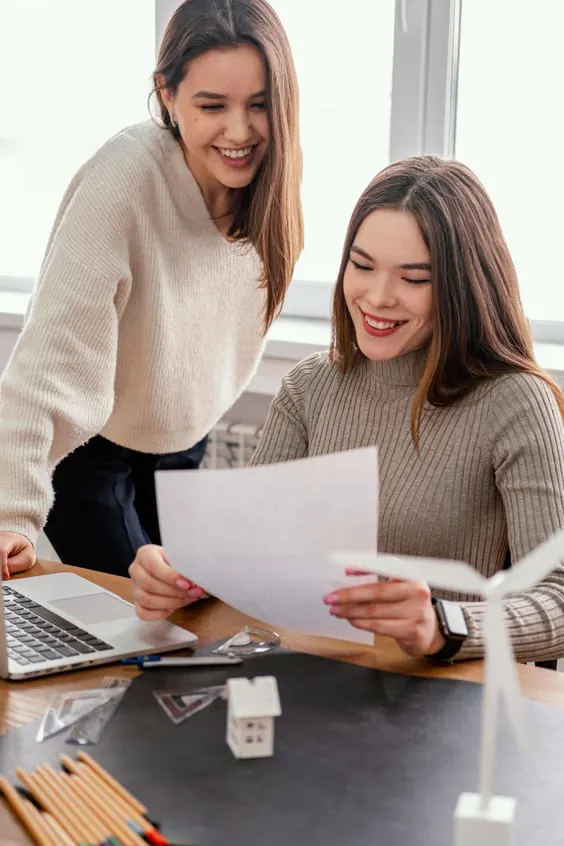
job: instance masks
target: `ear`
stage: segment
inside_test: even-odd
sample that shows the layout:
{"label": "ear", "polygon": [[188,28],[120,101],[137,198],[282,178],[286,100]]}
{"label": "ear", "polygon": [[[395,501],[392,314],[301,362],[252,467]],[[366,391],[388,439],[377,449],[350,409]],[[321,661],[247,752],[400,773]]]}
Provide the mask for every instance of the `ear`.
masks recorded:
{"label": "ear", "polygon": [[165,105],[170,113],[173,103],[173,98],[169,89],[162,87],[165,81],[163,74],[156,74],[156,83],[160,91],[161,96]]}

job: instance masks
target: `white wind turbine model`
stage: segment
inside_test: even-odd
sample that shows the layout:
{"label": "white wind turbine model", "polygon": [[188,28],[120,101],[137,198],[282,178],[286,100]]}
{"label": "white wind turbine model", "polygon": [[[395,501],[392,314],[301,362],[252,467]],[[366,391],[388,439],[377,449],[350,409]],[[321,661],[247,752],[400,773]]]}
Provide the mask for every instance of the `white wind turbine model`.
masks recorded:
{"label": "white wind turbine model", "polygon": [[503,697],[519,743],[524,748],[525,736],[520,689],[512,647],[506,626],[503,601],[508,594],[528,590],[552,571],[564,557],[564,529],[556,533],[508,570],[499,572],[489,579],[484,578],[466,563],[414,556],[399,556],[349,552],[334,552],[331,557],[337,564],[368,574],[372,573],[393,578],[423,580],[434,587],[481,595],[485,600],[484,634],[486,643],[485,686],[483,699],[479,789],[477,794],[464,793],[460,795],[455,814],[455,846],[505,846],[512,842],[513,821],[516,802],[513,798],[493,795],[492,788],[499,698]]}

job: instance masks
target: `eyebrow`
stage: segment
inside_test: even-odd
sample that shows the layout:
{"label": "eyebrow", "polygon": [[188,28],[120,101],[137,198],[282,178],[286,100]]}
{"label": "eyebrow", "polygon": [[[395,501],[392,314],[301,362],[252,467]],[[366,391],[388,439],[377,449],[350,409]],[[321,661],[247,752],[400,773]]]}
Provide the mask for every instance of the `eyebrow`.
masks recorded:
{"label": "eyebrow", "polygon": [[[191,96],[191,99],[204,99],[219,100],[224,101],[228,99],[226,95],[218,93],[205,90],[202,90]],[[249,97],[249,101],[250,100],[266,96],[266,90],[263,90],[254,94]]]}
{"label": "eyebrow", "polygon": [[[428,263],[420,263],[416,262],[414,263],[404,263],[398,266],[401,270],[417,270],[431,272],[431,265]],[[350,251],[359,254],[370,262],[375,263],[373,257],[367,252],[361,248],[355,245],[351,245]]]}

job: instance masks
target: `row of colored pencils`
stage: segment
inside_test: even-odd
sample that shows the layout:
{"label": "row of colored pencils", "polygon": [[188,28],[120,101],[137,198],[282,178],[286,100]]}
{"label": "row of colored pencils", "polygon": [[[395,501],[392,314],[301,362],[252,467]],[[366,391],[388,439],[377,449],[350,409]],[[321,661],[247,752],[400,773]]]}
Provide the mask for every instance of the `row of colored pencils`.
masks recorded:
{"label": "row of colored pencils", "polygon": [[66,755],[61,755],[62,771],[57,771],[45,763],[28,773],[19,768],[15,771],[23,787],[15,787],[5,778],[0,776],[0,789],[11,808],[23,824],[38,846],[148,846],[168,846],[168,841],[147,818],[147,809],[89,755],[81,750],[76,761]]}

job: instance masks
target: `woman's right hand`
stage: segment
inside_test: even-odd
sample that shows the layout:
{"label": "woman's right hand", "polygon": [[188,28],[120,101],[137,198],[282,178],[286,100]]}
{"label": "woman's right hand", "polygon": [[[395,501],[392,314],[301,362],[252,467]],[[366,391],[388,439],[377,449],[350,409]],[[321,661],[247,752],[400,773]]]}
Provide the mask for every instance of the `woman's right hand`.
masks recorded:
{"label": "woman's right hand", "polygon": [[5,531],[0,533],[0,561],[3,580],[8,580],[11,574],[24,571],[29,569],[34,565],[36,560],[35,551],[32,543],[25,535],[15,532],[9,532]]}
{"label": "woman's right hand", "polygon": [[164,619],[175,610],[207,596],[205,591],[172,569],[168,562],[163,548],[155,545],[147,545],[139,548],[135,559],[128,570],[133,582],[133,597],[137,614],[143,621],[154,621]]}

